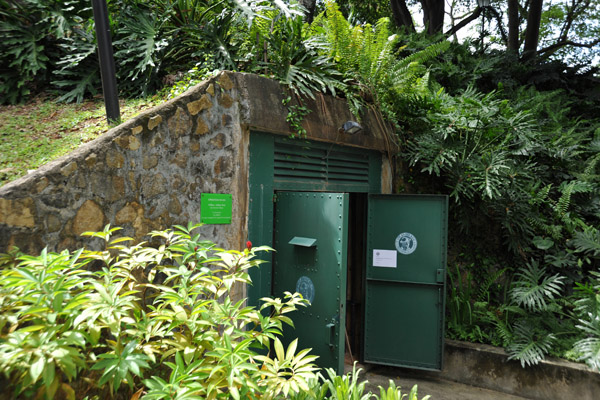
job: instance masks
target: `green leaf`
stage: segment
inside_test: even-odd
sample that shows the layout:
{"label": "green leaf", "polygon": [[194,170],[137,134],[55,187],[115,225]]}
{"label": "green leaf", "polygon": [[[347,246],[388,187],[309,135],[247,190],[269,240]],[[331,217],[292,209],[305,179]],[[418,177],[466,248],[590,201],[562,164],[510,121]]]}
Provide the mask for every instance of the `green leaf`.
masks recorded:
{"label": "green leaf", "polygon": [[45,364],[46,366],[46,361],[43,357],[39,357],[36,361],[31,364],[30,370],[30,374],[33,382],[36,382],[44,370]]}
{"label": "green leaf", "polygon": [[54,364],[50,363],[43,371],[43,381],[45,386],[48,387],[54,382],[55,374],[55,368]]}
{"label": "green leaf", "polygon": [[551,248],[554,244],[554,242],[549,238],[545,238],[538,236],[537,236],[533,238],[533,242],[535,246],[539,249],[543,250],[547,250]]}
{"label": "green leaf", "polygon": [[285,359],[285,354],[283,346],[279,338],[276,338],[274,344],[276,355],[277,359],[278,359],[281,361]]}

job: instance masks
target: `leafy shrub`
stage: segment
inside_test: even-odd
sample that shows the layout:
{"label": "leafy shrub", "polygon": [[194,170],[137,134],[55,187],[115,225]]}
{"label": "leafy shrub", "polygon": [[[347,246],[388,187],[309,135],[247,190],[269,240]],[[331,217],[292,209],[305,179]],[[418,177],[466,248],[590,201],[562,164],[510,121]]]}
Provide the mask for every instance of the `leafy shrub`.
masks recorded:
{"label": "leafy shrub", "polygon": [[[352,371],[343,376],[337,376],[333,369],[325,369],[326,375],[318,373],[316,378],[312,378],[308,380],[308,389],[291,395],[287,398],[291,400],[367,400],[371,398],[383,400],[401,400],[407,398],[407,394],[402,394],[401,388],[396,386],[394,382],[390,380],[387,388],[379,386],[380,394],[374,394],[370,392],[365,393],[366,387],[368,381],[359,379],[362,369],[356,369],[356,361],[353,366]],[[408,395],[408,400],[418,400],[418,388],[415,384]],[[421,400],[428,400],[431,396],[425,396]]]}
{"label": "leafy shrub", "polygon": [[[285,18],[300,14],[297,9],[277,0],[228,0],[217,2],[205,0],[168,0],[152,2],[141,0],[118,0],[107,2],[118,84],[122,96],[136,96],[151,93],[160,88],[166,75],[187,71],[204,62],[208,54],[211,58],[210,63],[214,68],[236,70],[249,59],[241,50],[255,18],[263,19],[273,10],[282,12]],[[53,89],[59,92],[61,101],[77,101],[98,91],[100,80],[95,38],[93,14],[89,2],[84,0],[32,0],[14,1],[0,0],[0,31],[4,40],[0,41],[0,103],[14,103],[26,99],[33,89]]]}
{"label": "leafy shrub", "polygon": [[73,25],[81,21],[82,16],[89,15],[90,5],[82,0],[59,1],[55,0],[34,0],[16,1],[0,0],[0,33],[2,37],[0,44],[0,103],[15,103],[23,100],[30,94],[46,84],[57,61],[61,60],[60,42],[70,31]]}
{"label": "leafy shrub", "polygon": [[[117,227],[86,235],[105,239],[107,250],[52,253],[44,250],[39,256],[2,256],[4,265],[0,271],[0,368],[10,384],[6,389],[14,397],[81,398],[85,394],[105,398],[147,392],[147,398],[236,398],[275,397],[280,393],[291,394],[307,387],[307,381],[315,376],[314,356],[308,355],[306,350],[296,353],[296,341],[285,352],[279,340],[283,323],[293,324],[286,314],[306,303],[298,294],[287,294],[285,299],[263,298],[260,309],[244,306],[244,299],[234,301],[231,294],[237,285],[250,283],[247,270],[258,265],[257,252],[270,250],[263,246],[242,251],[219,249],[192,232],[197,226],[177,226],[172,230],[151,232],[155,247],[145,243],[129,246],[122,245],[130,238],[111,238]],[[261,352],[273,343],[274,354]]]}

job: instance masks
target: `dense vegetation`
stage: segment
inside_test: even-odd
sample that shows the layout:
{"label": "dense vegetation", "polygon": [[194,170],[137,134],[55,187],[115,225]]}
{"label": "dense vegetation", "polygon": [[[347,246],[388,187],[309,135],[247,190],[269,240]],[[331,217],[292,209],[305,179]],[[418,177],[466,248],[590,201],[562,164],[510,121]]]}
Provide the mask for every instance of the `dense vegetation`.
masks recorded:
{"label": "dense vegetation", "polygon": [[[108,398],[145,399],[286,399],[311,400],[364,398],[399,399],[404,395],[391,381],[388,388],[380,388],[380,396],[365,392],[366,382],[359,382],[359,369],[341,378],[329,369],[324,377],[313,362],[318,357],[309,354],[309,349],[297,351],[297,340],[292,341],[286,350],[280,340],[283,324],[292,324],[289,313],[307,304],[299,294],[286,293],[285,299],[263,298],[260,309],[244,305],[245,299],[236,299],[233,293],[239,285],[249,283],[248,270],[260,264],[255,253],[271,249],[265,247],[249,248],[240,251],[219,249],[193,232],[198,227],[190,225],[151,233],[153,247],[147,243],[125,245],[131,238],[113,236],[118,229],[106,227],[103,232],[88,232],[84,234],[105,241],[105,251],[44,252],[37,257],[13,253],[0,256],[0,371],[0,383],[7,398],[104,399]],[[410,393],[410,400],[417,400],[416,385]]]}
{"label": "dense vegetation", "polygon": [[[173,93],[181,91],[215,69],[233,69],[265,74],[281,81],[289,90],[290,123],[302,134],[299,122],[305,112],[300,99],[316,90],[346,97],[357,115],[367,106],[395,125],[390,137],[401,143],[402,191],[447,193],[451,198],[448,312],[448,336],[504,346],[511,357],[526,365],[537,363],[548,354],[564,356],[600,369],[600,173],[600,100],[597,67],[591,64],[597,42],[588,29],[578,28],[587,46],[569,46],[568,31],[562,43],[541,54],[528,52],[524,30],[512,26],[505,48],[498,18],[498,36],[482,29],[481,38],[463,43],[447,42],[439,29],[420,34],[380,16],[381,9],[360,7],[361,2],[340,1],[353,15],[344,15],[333,0],[317,4],[312,23],[305,22],[301,9],[282,1],[118,0],[109,2],[121,92],[128,97],[149,93],[176,78]],[[52,0],[25,0],[16,2],[0,1],[1,31],[11,39],[0,43],[0,84],[3,101],[16,102],[35,89],[55,90],[62,101],[81,99],[99,89],[91,14],[86,2],[74,0],[61,8]],[[545,42],[560,14],[581,22],[575,9],[545,9],[538,28]],[[589,48],[586,65],[566,65],[558,59],[561,53],[578,60],[577,47]],[[588,28],[598,27],[594,14],[584,14],[591,18]],[[529,26],[529,16],[522,14],[518,20]]]}

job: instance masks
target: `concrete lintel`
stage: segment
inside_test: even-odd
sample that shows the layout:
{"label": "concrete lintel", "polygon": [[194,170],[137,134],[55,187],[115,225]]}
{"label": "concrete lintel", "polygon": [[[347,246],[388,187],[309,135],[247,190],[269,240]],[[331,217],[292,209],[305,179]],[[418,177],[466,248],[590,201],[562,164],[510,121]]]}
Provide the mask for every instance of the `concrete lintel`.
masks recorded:
{"label": "concrete lintel", "polygon": [[[356,121],[344,99],[316,93],[314,98],[302,98],[303,105],[312,111],[304,119],[303,127],[307,130],[307,139],[366,149],[377,150],[391,155],[397,153],[398,149],[392,127],[384,122],[381,116],[369,109],[363,116],[360,123],[363,128],[362,132],[352,135],[344,133],[340,128],[345,121]],[[286,120],[288,112],[282,101],[285,95],[285,89],[277,81],[251,74],[231,73],[231,79],[236,81],[245,105],[246,112],[242,114],[242,123],[254,130],[283,135],[289,135],[293,134],[289,124]],[[290,104],[298,104],[293,95]]]}

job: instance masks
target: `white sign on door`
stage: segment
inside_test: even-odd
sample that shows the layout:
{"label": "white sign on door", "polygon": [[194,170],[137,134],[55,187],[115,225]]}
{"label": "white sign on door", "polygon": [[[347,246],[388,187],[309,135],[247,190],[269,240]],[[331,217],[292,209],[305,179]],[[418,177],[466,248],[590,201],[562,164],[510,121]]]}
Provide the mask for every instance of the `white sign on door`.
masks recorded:
{"label": "white sign on door", "polygon": [[397,268],[397,251],[393,250],[373,249],[373,266],[378,267]]}

